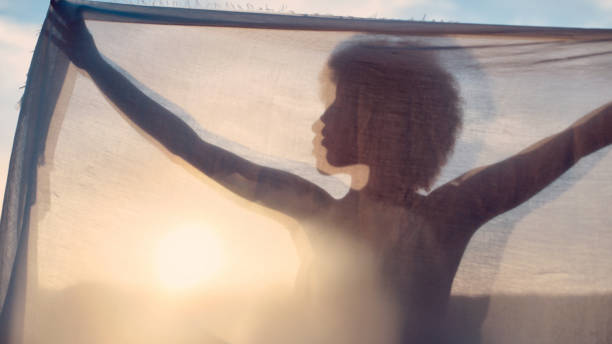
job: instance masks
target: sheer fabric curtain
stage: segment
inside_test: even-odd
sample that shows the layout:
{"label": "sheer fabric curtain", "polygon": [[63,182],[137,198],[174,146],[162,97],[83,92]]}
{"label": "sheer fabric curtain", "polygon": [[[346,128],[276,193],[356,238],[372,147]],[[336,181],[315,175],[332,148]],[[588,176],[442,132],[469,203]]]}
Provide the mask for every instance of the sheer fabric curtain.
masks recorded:
{"label": "sheer fabric curtain", "polygon": [[[612,198],[612,170],[610,112],[612,69],[610,31],[446,24],[220,12],[64,1],[50,8],[33,58],[15,140],[0,229],[0,297],[3,343],[213,342],[240,343],[298,342],[349,343],[396,342],[416,337],[458,343],[602,343],[611,342],[612,220],[608,215]],[[463,187],[485,167],[507,159],[529,159],[534,143],[561,132],[589,113],[602,121],[561,151],[555,148],[511,171],[505,166],[494,184],[485,179],[465,192],[494,194],[493,199],[478,195],[478,212],[461,201],[432,203],[437,191]],[[405,176],[416,176],[430,157],[440,155],[435,146],[446,137],[408,131],[441,131],[447,120],[435,118],[442,108],[452,106],[462,117],[452,150],[430,187],[415,186],[400,200],[393,196],[404,184],[387,182]],[[84,57],[74,53],[73,36],[80,13],[98,51]],[[366,49],[364,55],[334,67],[331,61],[352,44]],[[567,170],[540,190],[532,186],[559,163]],[[404,66],[408,85],[390,78],[384,71],[398,64]],[[405,150],[411,152],[410,164],[388,162]],[[422,148],[395,148],[422,136]],[[343,67],[363,62],[368,65],[344,74]],[[400,86],[379,92],[387,80]],[[582,156],[580,148],[590,144],[596,147]],[[384,113],[396,125],[380,124]],[[395,48],[401,58],[383,56]],[[491,216],[480,215],[492,208],[501,209]],[[517,194],[517,204],[503,200]],[[97,66],[87,60],[100,55]],[[439,218],[453,218],[440,227]]]}

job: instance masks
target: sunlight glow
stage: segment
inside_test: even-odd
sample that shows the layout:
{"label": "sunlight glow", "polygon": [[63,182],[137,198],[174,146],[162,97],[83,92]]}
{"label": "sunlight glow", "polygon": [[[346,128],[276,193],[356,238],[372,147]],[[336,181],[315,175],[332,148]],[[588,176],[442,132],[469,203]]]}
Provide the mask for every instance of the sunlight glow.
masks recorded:
{"label": "sunlight glow", "polygon": [[159,241],[157,251],[157,265],[159,281],[165,289],[176,290],[192,289],[210,284],[221,269],[224,259],[222,242],[211,229],[193,226],[180,228],[169,232]]}

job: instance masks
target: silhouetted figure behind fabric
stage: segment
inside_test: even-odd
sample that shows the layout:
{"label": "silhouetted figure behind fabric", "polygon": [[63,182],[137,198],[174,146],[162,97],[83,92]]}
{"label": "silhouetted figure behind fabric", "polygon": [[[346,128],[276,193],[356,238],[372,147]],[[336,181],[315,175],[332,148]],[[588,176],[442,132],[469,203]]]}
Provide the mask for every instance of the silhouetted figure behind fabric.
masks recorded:
{"label": "silhouetted figure behind fabric", "polygon": [[61,38],[52,37],[76,65],[86,71],[109,99],[135,123],[172,152],[238,195],[294,217],[310,230],[308,234],[315,254],[331,230],[365,245],[372,253],[386,290],[392,294],[400,308],[403,343],[428,343],[437,341],[436,330],[444,315],[454,277],[467,244],[474,232],[487,221],[521,204],[557,178],[580,159],[612,142],[612,107],[610,103],[586,115],[566,130],[542,140],[506,160],[473,170],[433,190],[426,196],[416,193],[420,189],[429,189],[452,149],[461,121],[458,96],[453,79],[438,63],[433,49],[397,38],[359,36],[338,46],[329,59],[332,80],[336,86],[335,99],[313,128],[317,134],[315,150],[320,164],[328,163],[334,166],[367,165],[367,183],[360,189],[354,188],[342,199],[336,200],[317,186],[289,173],[260,166],[204,141],[178,117],[148,97],[101,57],[82,19],[77,15],[75,20],[56,18]]}

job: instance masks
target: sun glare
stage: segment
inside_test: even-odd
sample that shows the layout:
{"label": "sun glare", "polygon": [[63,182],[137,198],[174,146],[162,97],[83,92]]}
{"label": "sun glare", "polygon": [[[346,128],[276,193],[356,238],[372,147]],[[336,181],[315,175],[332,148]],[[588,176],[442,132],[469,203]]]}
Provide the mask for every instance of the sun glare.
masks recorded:
{"label": "sun glare", "polygon": [[204,286],[211,283],[221,268],[224,260],[221,240],[215,235],[214,231],[208,228],[195,226],[180,228],[169,232],[159,241],[157,251],[157,262],[159,281],[164,288],[174,290],[185,290]]}

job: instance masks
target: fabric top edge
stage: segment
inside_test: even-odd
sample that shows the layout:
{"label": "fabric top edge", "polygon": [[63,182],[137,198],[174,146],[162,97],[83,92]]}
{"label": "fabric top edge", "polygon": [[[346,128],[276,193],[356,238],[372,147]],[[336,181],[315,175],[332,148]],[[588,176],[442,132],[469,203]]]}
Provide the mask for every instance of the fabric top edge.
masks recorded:
{"label": "fabric top edge", "polygon": [[593,39],[612,38],[612,29],[572,28],[478,24],[416,21],[393,19],[379,19],[329,16],[228,11],[204,9],[195,9],[172,7],[160,7],[100,2],[85,0],[52,0],[51,3],[80,7],[83,11],[85,19],[156,24],[167,24],[201,26],[219,26],[253,28],[328,31],[355,31],[368,33],[430,35],[491,35],[534,37],[553,37],[563,39]]}

